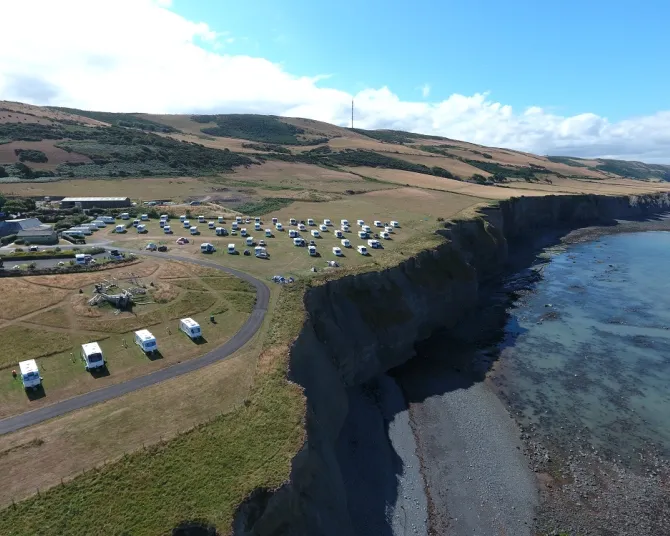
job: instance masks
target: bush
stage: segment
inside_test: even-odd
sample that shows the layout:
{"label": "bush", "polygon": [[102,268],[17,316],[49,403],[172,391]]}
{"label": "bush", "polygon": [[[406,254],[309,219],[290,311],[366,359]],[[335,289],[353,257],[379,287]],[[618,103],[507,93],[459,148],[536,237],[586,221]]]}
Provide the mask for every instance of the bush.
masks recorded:
{"label": "bush", "polygon": [[200,129],[205,134],[222,137],[232,137],[273,144],[300,145],[315,145],[327,142],[329,138],[307,139],[304,135],[306,130],[281,121],[278,117],[247,114],[229,114],[223,115],[192,116],[193,120],[202,123],[215,122],[218,126]]}
{"label": "bush", "polygon": [[0,238],[0,244],[4,246],[13,242],[16,240],[17,236],[16,234],[12,234],[14,235],[10,235]]}
{"label": "bush", "polygon": [[20,162],[28,161],[32,162],[41,163],[47,163],[48,159],[45,153],[39,150],[25,149],[18,148],[13,151],[18,157]]}

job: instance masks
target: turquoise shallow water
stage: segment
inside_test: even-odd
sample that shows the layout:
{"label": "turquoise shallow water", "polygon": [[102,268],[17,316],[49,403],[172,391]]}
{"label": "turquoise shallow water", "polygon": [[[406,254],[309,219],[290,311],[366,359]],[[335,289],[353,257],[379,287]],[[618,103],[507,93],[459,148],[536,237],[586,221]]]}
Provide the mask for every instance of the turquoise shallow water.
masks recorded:
{"label": "turquoise shallow water", "polygon": [[498,366],[492,378],[518,419],[549,439],[561,448],[592,447],[608,457],[620,457],[633,467],[651,451],[670,458],[670,232],[648,232],[607,236],[595,242],[574,245],[551,257],[533,291],[523,296],[510,311]]}

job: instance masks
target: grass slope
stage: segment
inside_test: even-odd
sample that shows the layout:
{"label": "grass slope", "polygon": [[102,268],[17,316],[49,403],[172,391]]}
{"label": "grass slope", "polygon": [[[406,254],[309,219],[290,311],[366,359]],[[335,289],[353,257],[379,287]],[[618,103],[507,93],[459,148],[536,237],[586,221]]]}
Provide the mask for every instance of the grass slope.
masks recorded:
{"label": "grass slope", "polygon": [[0,533],[6,536],[61,535],[108,535],[131,534],[135,536],[164,534],[184,520],[203,519],[216,525],[223,534],[228,530],[237,506],[257,487],[277,487],[288,477],[291,460],[304,438],[303,423],[304,401],[300,388],[287,383],[285,376],[290,342],[296,338],[303,322],[302,307],[303,287],[297,285],[282,289],[270,327],[264,352],[260,358],[254,386],[244,405],[231,413],[221,416],[170,441],[127,456],[108,466],[90,471],[70,482],[0,511]]}

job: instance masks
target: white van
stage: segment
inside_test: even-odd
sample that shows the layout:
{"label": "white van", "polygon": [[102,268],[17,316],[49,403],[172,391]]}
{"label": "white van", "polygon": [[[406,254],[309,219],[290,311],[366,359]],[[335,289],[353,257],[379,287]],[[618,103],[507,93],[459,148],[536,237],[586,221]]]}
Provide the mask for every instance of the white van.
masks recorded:
{"label": "white van", "polygon": [[344,236],[342,231],[340,230],[336,230],[335,232],[334,230],[335,237],[340,239]]}
{"label": "white van", "polygon": [[320,237],[320,234],[318,230],[314,229],[315,230],[311,230],[311,235],[316,238]]}
{"label": "white van", "polygon": [[371,232],[371,227],[366,225],[362,225],[361,227],[362,231],[366,231],[364,232],[369,233]]}
{"label": "white van", "polygon": [[315,256],[317,255],[317,251],[316,246],[310,245],[309,247],[308,245],[308,250],[309,256]]}
{"label": "white van", "polygon": [[364,256],[368,256],[366,255],[368,254],[366,246],[360,245],[356,247],[358,248],[357,249],[358,253]]}
{"label": "white van", "polygon": [[259,222],[255,222],[254,227],[254,228],[256,231],[260,231],[261,229],[261,224]]}
{"label": "white van", "polygon": [[238,223],[242,223],[242,217],[240,216],[236,216],[235,219],[236,222]]}
{"label": "white van", "polygon": [[202,253],[212,253],[216,251],[216,250],[213,244],[209,243],[205,243],[201,244],[200,249]]}
{"label": "white van", "polygon": [[349,223],[347,219],[341,219],[341,226],[349,226]]}
{"label": "white van", "polygon": [[155,338],[150,331],[145,329],[134,332],[134,342],[146,353],[151,353],[157,351],[157,342]]}
{"label": "white van", "polygon": [[40,386],[42,381],[35,359],[19,362],[20,373],[23,385],[26,390],[30,388],[37,390]]}
{"label": "white van", "polygon": [[198,322],[195,321],[191,318],[184,318],[180,320],[179,329],[183,332],[190,338],[193,340],[198,339],[202,337],[201,328]]}
{"label": "white van", "polygon": [[126,227],[123,225],[116,225],[115,230],[116,233],[122,233],[126,232]]}
{"label": "white van", "polygon": [[301,237],[295,237],[294,239],[293,237],[293,242],[294,246],[300,247],[304,246],[305,242],[303,238]]}
{"label": "white van", "polygon": [[171,234],[171,227],[169,225],[165,225],[163,228],[165,234]]}
{"label": "white van", "polygon": [[133,222],[133,226],[136,227],[141,224],[139,219],[134,219]]}
{"label": "white van", "polygon": [[306,227],[303,223],[299,223],[301,224],[298,224],[298,230],[301,231],[306,231]]}
{"label": "white van", "polygon": [[381,238],[386,240],[390,240],[390,234],[387,232],[385,231],[380,233]]}
{"label": "white van", "polygon": [[255,254],[255,257],[260,258],[266,258],[268,257],[267,252],[265,247],[260,246],[256,246],[254,250]]}
{"label": "white van", "polygon": [[111,216],[102,216],[102,221],[106,223],[115,223],[115,218]]}
{"label": "white van", "polygon": [[235,221],[231,223],[231,229],[236,231],[237,229],[238,231],[238,223],[239,222]]}
{"label": "white van", "polygon": [[357,220],[357,225],[362,227],[365,223],[364,220],[360,219]]}
{"label": "white van", "polygon": [[350,227],[347,225],[342,225],[341,230],[343,232],[350,232]]}
{"label": "white van", "polygon": [[400,226],[399,222],[397,221],[392,221],[391,220],[390,225],[395,228],[399,228]]}
{"label": "white van", "polygon": [[166,223],[166,221],[162,220],[160,220],[159,223],[160,228],[164,228],[164,227]]}
{"label": "white van", "polygon": [[78,265],[85,265],[86,263],[86,255],[84,254],[75,254],[75,263]]}
{"label": "white van", "polygon": [[278,222],[278,218],[277,217],[273,217],[272,219],[272,223],[275,224],[279,223]]}
{"label": "white van", "polygon": [[199,234],[198,229],[197,227],[193,226],[192,225],[189,229],[191,235],[195,235]]}
{"label": "white van", "polygon": [[393,233],[394,232],[394,228],[391,226],[386,226],[385,228],[385,232],[389,233]]}
{"label": "white van", "polygon": [[240,236],[244,237],[248,235],[247,230],[246,228],[242,228],[240,231]]}
{"label": "white van", "polygon": [[164,214],[160,215],[160,220],[163,221],[167,222],[169,219],[169,215],[167,214]]}
{"label": "white van", "polygon": [[106,363],[103,356],[102,350],[97,342],[90,343],[86,343],[81,345],[81,356],[85,363],[85,369],[88,371],[103,368]]}
{"label": "white van", "polygon": [[266,237],[270,237],[274,236],[272,234],[272,230],[270,229],[265,229],[265,235]]}
{"label": "white van", "polygon": [[236,252],[235,248],[235,244],[233,243],[229,243],[227,247],[227,250],[229,254],[233,254]]}

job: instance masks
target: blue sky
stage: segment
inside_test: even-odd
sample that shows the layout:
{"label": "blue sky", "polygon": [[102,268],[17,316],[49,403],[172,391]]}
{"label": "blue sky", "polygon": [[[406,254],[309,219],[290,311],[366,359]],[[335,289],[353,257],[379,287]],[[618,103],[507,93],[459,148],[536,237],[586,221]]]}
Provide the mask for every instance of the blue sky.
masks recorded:
{"label": "blue sky", "polygon": [[531,2],[527,0],[362,1],[346,0],[330,3],[301,0],[95,0],[25,0],[3,3],[2,16],[8,20],[23,20],[30,13],[31,32],[19,24],[3,26],[3,37],[12,47],[0,47],[0,99],[105,111],[163,113],[260,113],[309,118],[347,126],[352,98],[356,100],[356,126],[364,128],[393,128],[545,154],[620,158],[670,164],[670,71],[667,67],[670,50],[670,4],[667,0]]}
{"label": "blue sky", "polygon": [[590,111],[615,121],[630,116],[650,114],[668,106],[670,35],[670,2],[654,1],[629,2],[593,0],[589,1],[565,0],[559,2],[475,0],[416,1],[347,0],[331,3],[297,0],[238,2],[218,0],[172,0],[172,10],[192,20],[205,21],[214,31],[227,32],[236,40],[225,48],[227,53],[257,55],[281,63],[289,72],[307,75],[332,74],[324,85],[354,93],[364,88],[387,86],[405,100],[422,99],[420,85],[431,84],[430,100],[445,99],[454,92],[467,95],[488,90],[495,99],[518,108],[540,106],[566,116]]}

